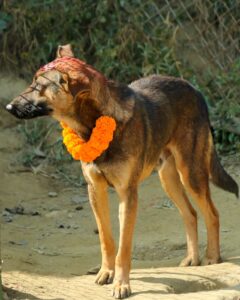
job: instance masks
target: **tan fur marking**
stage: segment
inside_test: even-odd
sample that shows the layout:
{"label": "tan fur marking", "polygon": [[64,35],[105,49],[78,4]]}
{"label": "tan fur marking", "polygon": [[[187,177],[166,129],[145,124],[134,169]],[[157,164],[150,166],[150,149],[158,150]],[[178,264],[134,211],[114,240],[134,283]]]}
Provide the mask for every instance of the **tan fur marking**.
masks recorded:
{"label": "tan fur marking", "polygon": [[88,183],[88,188],[90,203],[93,210],[98,228],[101,247],[102,257],[102,263],[101,268],[96,279],[96,283],[100,284],[111,283],[113,280],[115,264],[115,246],[114,241],[112,236],[110,219],[109,212],[109,207],[107,189],[107,183],[98,168],[93,164],[84,164],[83,172],[86,179]]}
{"label": "tan fur marking", "polygon": [[[201,176],[198,178],[201,184],[201,190],[196,192],[193,188],[190,183],[189,174],[189,170],[185,164],[183,160],[181,155],[176,148],[172,148],[172,152],[174,156],[176,162],[176,166],[178,171],[181,175],[181,179],[184,186],[189,193],[196,202],[202,213],[203,214],[207,229],[207,246],[206,255],[203,261],[203,264],[212,264],[217,263],[221,260],[220,256],[219,235],[219,216],[217,210],[214,205],[210,196],[210,192],[209,187],[208,180],[207,176],[204,181],[204,176]],[[196,173],[195,176],[199,176]]]}
{"label": "tan fur marking", "polygon": [[195,266],[199,264],[198,246],[197,227],[197,216],[196,212],[190,203],[185,192],[178,173],[176,168],[175,161],[173,156],[169,156],[166,160],[164,160],[163,164],[159,171],[159,175],[161,180],[162,185],[165,191],[175,204],[179,210],[180,214],[182,215],[186,230],[187,242],[187,255],[185,259],[181,262],[180,266],[186,266],[190,265]]}

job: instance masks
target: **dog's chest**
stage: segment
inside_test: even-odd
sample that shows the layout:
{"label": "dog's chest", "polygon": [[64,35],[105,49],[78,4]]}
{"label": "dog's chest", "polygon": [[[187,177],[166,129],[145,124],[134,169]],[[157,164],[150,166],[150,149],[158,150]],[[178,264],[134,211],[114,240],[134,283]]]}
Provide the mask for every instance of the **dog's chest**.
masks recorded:
{"label": "dog's chest", "polygon": [[99,167],[97,164],[93,163],[82,163],[82,167],[84,176],[86,180],[88,183],[94,185],[98,183],[96,182],[102,181],[106,181],[109,186],[112,186],[118,189],[118,188],[122,188],[127,187],[132,180],[133,176],[133,172],[135,168],[134,163],[131,159],[130,160],[123,162],[114,163],[108,164],[101,164]]}

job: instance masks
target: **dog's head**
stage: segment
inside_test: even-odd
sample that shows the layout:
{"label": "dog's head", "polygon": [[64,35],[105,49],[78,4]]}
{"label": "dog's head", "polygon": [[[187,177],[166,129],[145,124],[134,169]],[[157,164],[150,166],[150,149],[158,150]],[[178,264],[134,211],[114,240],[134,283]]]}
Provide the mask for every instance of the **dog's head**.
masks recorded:
{"label": "dog's head", "polygon": [[[133,101],[130,94],[127,87],[116,88],[115,84],[111,84],[102,74],[84,62],[74,57],[70,44],[65,46],[59,46],[56,59],[39,69],[34,76],[32,84],[21,94],[5,107],[6,109],[15,116],[22,119],[28,119],[46,115],[50,115],[60,121],[71,122],[68,120],[74,120],[86,126],[91,126],[99,116],[105,114],[111,116],[120,121],[124,121],[128,119],[132,113]],[[118,99],[126,97],[124,101]]]}
{"label": "dog's head", "polygon": [[17,117],[19,118],[26,119],[44,115],[51,115],[59,119],[63,116],[72,114],[74,110],[74,100],[77,95],[86,98],[86,94],[90,97],[90,91],[92,94],[91,83],[94,81],[99,81],[99,85],[104,83],[105,79],[104,76],[85,63],[73,57],[70,45],[59,46],[56,59],[39,69],[34,76],[32,84],[22,93],[6,106],[7,110]]}

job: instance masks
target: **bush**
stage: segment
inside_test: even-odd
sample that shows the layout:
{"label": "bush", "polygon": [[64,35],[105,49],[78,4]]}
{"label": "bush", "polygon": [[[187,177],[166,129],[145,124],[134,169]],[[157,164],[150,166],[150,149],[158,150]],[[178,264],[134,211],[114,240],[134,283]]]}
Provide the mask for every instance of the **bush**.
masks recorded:
{"label": "bush", "polygon": [[[197,69],[191,69],[188,64],[184,64],[184,52],[182,55],[182,62],[176,54],[175,42],[178,31],[178,24],[171,19],[174,15],[173,11],[176,8],[176,20],[189,28],[189,14],[193,17],[196,13],[194,4],[188,5],[189,13],[177,13],[181,7],[172,1],[136,0],[108,0],[98,1],[86,0],[82,1],[76,0],[29,0],[21,1],[13,0],[4,2],[0,16],[0,34],[3,41],[0,45],[0,63],[4,69],[10,70],[29,80],[40,66],[55,58],[57,45],[71,43],[76,54],[80,58],[95,66],[98,70],[104,73],[107,77],[127,83],[140,77],[154,73],[166,74],[174,76],[184,76],[200,89],[206,97],[210,110],[210,114],[215,130],[215,137],[219,150],[239,150],[240,138],[239,117],[239,81],[240,61],[234,62],[230,71],[216,70],[200,75]],[[227,6],[223,1],[215,0],[215,4],[210,6],[209,14],[202,16],[204,21],[214,15],[213,26],[216,26],[215,20],[221,12],[222,17]],[[210,40],[209,46],[217,47]],[[169,9],[170,2],[173,9]],[[187,4],[187,0],[182,2]],[[203,15],[207,11],[203,10]],[[232,17],[228,13],[227,17]]]}
{"label": "bush", "polygon": [[4,25],[0,29],[4,30],[4,41],[1,47],[1,63],[12,70],[14,68],[16,72],[25,77],[30,77],[39,67],[55,57],[56,48],[58,44],[72,43],[77,56],[93,65],[107,76],[122,81],[127,82],[151,73],[166,73],[174,75],[180,75],[172,55],[172,48],[168,45],[172,34],[167,25],[154,16],[154,2],[137,0],[129,1],[95,1],[87,0],[83,1],[75,0],[70,2],[65,0],[46,1],[27,0],[23,1],[11,1],[11,5],[6,2],[1,19]]}

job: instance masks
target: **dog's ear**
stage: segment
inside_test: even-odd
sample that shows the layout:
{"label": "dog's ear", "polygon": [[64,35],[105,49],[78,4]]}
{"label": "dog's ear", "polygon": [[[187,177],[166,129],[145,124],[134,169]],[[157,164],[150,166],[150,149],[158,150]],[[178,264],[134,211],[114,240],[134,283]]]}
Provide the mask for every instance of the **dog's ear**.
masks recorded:
{"label": "dog's ear", "polygon": [[64,57],[74,57],[74,53],[73,52],[70,44],[66,44],[68,45],[59,45],[57,51],[57,58]]}
{"label": "dog's ear", "polygon": [[73,96],[74,97],[81,95],[84,90],[84,93],[88,92],[89,95],[90,91],[89,78],[83,73],[79,71],[72,71],[70,76],[71,78],[69,81],[69,89],[71,93]]}
{"label": "dog's ear", "polygon": [[91,97],[97,101],[100,108],[102,114],[107,115],[112,117],[116,120],[120,122],[125,123],[132,117],[135,103],[132,90],[126,85],[115,83],[117,82],[106,81],[102,81],[101,79],[94,77],[90,82]]}

